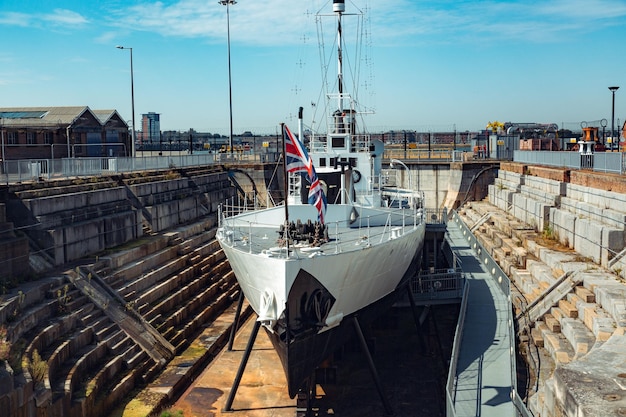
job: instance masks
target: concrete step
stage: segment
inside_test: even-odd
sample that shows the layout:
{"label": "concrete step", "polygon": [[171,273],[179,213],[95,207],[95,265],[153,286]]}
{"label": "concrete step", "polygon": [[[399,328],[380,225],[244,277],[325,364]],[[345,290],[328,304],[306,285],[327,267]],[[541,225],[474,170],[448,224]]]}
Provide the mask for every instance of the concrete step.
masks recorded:
{"label": "concrete step", "polygon": [[558,306],[563,312],[566,318],[577,318],[578,316],[578,311],[575,305],[568,301],[564,299],[562,299],[558,301]]}
{"label": "concrete step", "polygon": [[569,342],[575,352],[573,360],[585,355],[592,349],[596,340],[595,337],[582,321],[572,318],[564,317],[561,322],[562,328],[561,332]]}
{"label": "concrete step", "polygon": [[560,321],[551,314],[547,313],[549,314],[544,315],[543,319],[546,326],[551,332],[556,333],[560,333],[561,331],[561,326]]}
{"label": "concrete step", "polygon": [[557,364],[567,364],[575,357],[575,353],[569,341],[560,333],[553,333],[546,327],[541,329],[544,342],[544,347],[550,354],[556,365]]}
{"label": "concrete step", "polygon": [[546,284],[549,286],[555,283],[557,279],[554,274],[553,270],[550,266],[539,260],[529,259],[527,262],[527,269],[531,274],[537,283],[541,285]]}
{"label": "concrete step", "polygon": [[589,303],[595,303],[595,295],[593,292],[582,286],[577,286],[575,289],[575,294],[583,300],[584,302]]}

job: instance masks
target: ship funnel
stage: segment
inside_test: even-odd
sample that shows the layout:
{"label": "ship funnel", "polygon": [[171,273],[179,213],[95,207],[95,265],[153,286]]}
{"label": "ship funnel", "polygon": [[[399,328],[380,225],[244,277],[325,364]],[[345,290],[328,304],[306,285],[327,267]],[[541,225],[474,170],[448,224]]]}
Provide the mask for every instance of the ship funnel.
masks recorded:
{"label": "ship funnel", "polygon": [[346,12],[345,11],[345,0],[333,0],[333,12],[340,13]]}

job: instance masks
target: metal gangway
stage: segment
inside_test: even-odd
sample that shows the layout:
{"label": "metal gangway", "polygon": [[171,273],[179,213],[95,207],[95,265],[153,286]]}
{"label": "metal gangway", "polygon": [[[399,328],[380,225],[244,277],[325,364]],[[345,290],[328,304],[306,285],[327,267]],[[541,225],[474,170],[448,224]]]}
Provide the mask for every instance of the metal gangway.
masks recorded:
{"label": "metal gangway", "polygon": [[465,282],[446,389],[446,408],[448,417],[469,417],[484,416],[488,417],[531,416],[517,392],[516,355],[516,346],[513,317],[510,298],[510,283],[508,278],[460,218],[454,210],[447,225],[446,240],[460,267],[465,278]]}

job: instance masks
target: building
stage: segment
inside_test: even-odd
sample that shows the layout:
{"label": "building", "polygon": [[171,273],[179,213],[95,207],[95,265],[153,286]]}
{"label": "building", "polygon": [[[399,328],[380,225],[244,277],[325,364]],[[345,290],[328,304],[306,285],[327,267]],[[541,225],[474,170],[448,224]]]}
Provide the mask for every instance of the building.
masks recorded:
{"label": "building", "polygon": [[154,112],[150,112],[146,114],[142,114],[142,131],[139,136],[139,143],[141,144],[150,143],[154,144],[159,143],[160,139],[160,114]]}
{"label": "building", "polygon": [[4,160],[31,159],[54,159],[72,157],[128,156],[131,148],[131,137],[128,125],[116,110],[91,110],[88,106],[77,107],[26,107],[0,108],[0,137],[1,141],[0,158]]}

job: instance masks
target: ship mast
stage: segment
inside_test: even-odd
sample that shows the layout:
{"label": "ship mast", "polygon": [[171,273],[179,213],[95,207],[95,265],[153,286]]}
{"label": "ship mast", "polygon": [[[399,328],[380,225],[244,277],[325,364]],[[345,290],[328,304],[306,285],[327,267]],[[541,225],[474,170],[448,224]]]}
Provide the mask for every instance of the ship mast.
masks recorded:
{"label": "ship mast", "polygon": [[333,12],[337,14],[337,39],[338,71],[338,109],[341,113],[343,110],[343,84],[342,61],[342,28],[341,24],[342,20],[342,15],[345,10],[345,0],[333,0]]}

